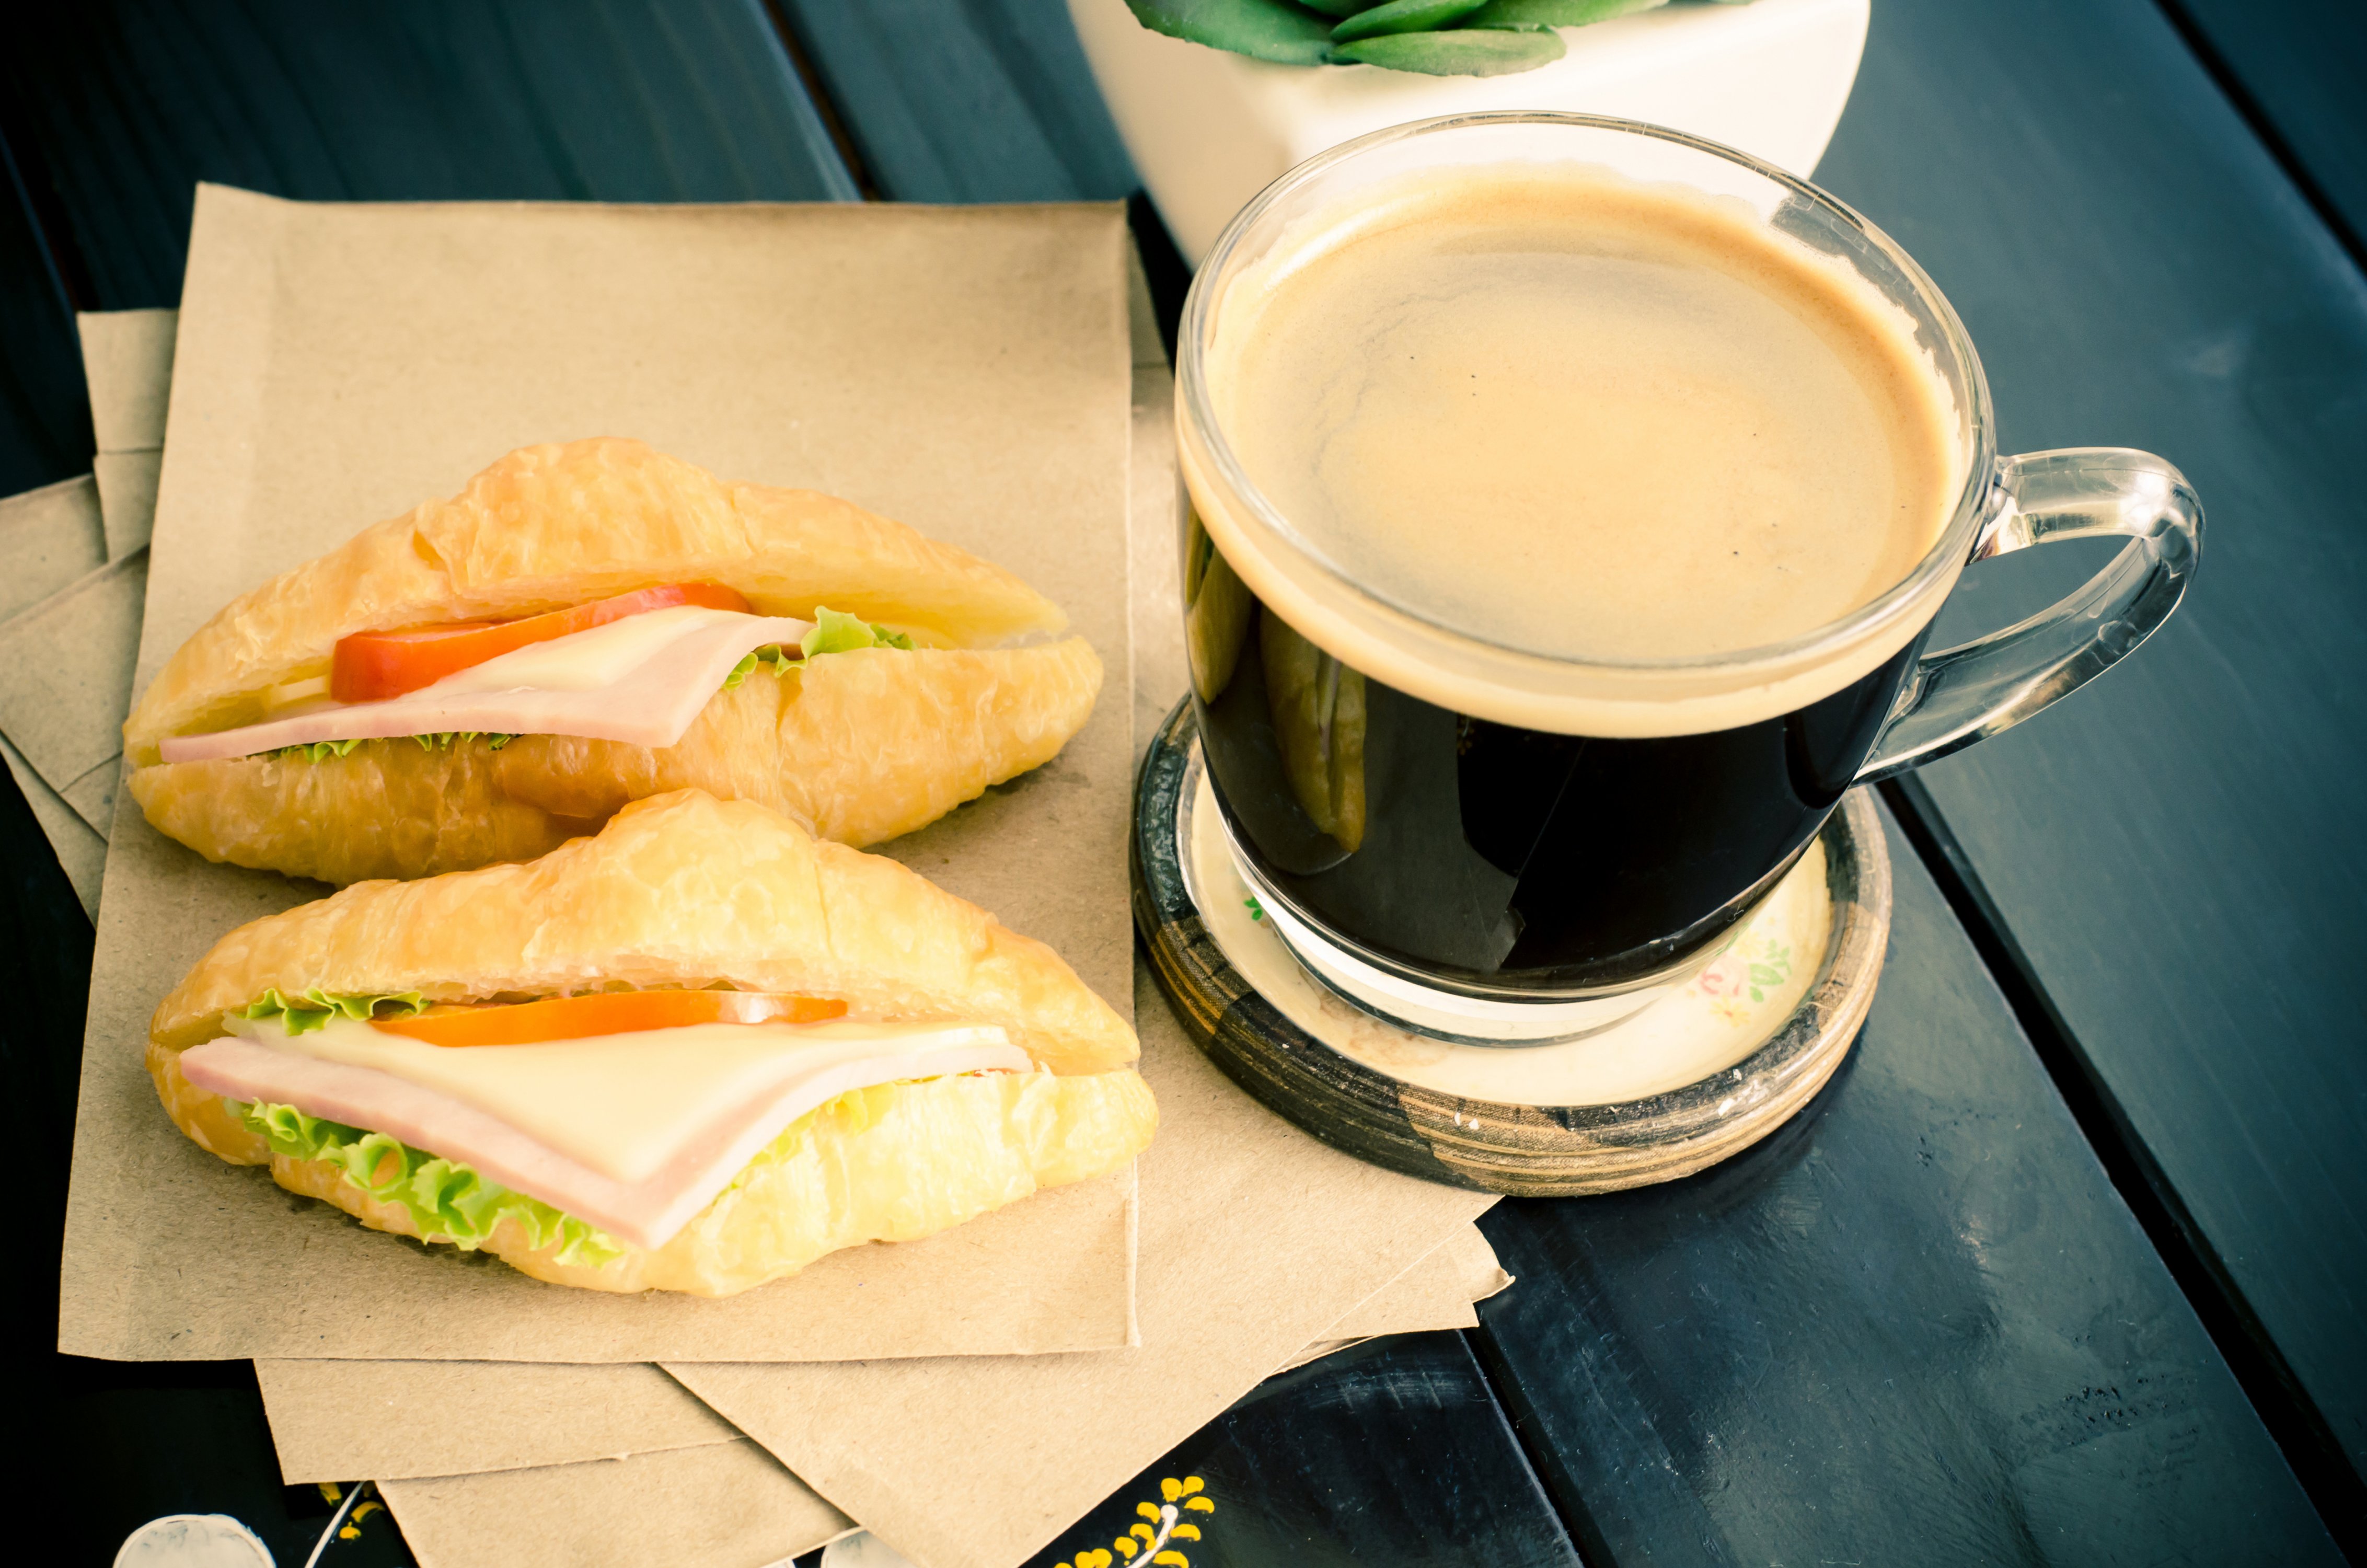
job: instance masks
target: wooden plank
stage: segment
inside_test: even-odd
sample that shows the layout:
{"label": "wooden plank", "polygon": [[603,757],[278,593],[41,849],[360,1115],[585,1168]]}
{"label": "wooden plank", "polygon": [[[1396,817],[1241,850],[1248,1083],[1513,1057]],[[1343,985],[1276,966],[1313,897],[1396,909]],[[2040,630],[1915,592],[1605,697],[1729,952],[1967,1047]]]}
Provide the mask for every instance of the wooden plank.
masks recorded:
{"label": "wooden plank", "polygon": [[[1920,181],[1920,203],[1897,231],[1918,251],[1967,238],[2044,256],[2054,242],[2037,213],[2019,213],[2011,223],[1998,221],[1998,209],[2020,194],[2019,187],[1990,176],[1976,155],[1988,145],[1988,89],[1965,90],[1954,39],[1928,37],[1884,19],[1906,6],[1903,0],[1876,19],[1875,44],[1860,105],[1844,122],[1842,154],[1827,165],[1839,179],[1855,178],[1866,158],[1849,150],[1860,144],[1917,146],[1914,156],[1893,154],[1882,166],[1894,186]],[[930,95],[900,92],[885,47],[858,22],[830,19],[813,7],[799,12],[800,34],[858,147],[882,163],[873,176],[889,194],[925,193],[943,198],[986,199],[1009,194],[1068,194],[1068,189],[1046,185],[1041,163],[1030,165],[1032,189],[1009,189],[989,179],[962,184],[946,177],[949,160],[934,150],[958,146],[966,133],[1002,145],[1025,145],[1025,130],[977,124],[977,103],[985,101],[1007,117],[1030,114],[1027,95],[1014,87],[993,91],[975,88],[963,116],[938,118]],[[2031,5],[2002,20],[1957,13],[1946,18],[1961,29],[1982,31],[1993,74],[2004,79],[2034,40],[2053,40],[2054,17]],[[2007,562],[1985,574],[1984,592],[1970,597],[1970,615],[1994,609],[1999,598],[2056,592],[2065,584],[2036,585],[2011,580],[2019,563]],[[2092,837],[2082,845],[2050,844],[2045,856],[2055,867],[2089,865],[2101,853],[2125,853],[2127,846]],[[2100,343],[2056,322],[2047,331],[2058,357],[2066,341],[2099,366],[2112,364],[2115,343]],[[949,3],[904,7],[906,48],[923,47],[910,40],[940,35],[927,21],[956,11]],[[2087,142],[2073,133],[2043,153],[2048,169],[2078,162]],[[2045,573],[2096,563],[2073,550],[2031,558]],[[2107,114],[2125,108],[2125,94],[2105,89],[2090,94],[2093,113]],[[2090,427],[2063,439],[2137,439],[2125,432]],[[2004,396],[2008,439],[2036,445],[2018,433],[2014,402]],[[2016,145],[2033,157],[2047,133],[2022,130]],[[2108,278],[2116,253],[2087,262],[2091,275]],[[1002,0],[1007,5],[1029,4],[1047,16],[1059,10],[1059,0]],[[1906,19],[1927,32],[1934,6],[1926,5]],[[2117,56],[2065,47],[2066,59],[2089,61]],[[2258,161],[2258,151],[2246,141],[2223,156]],[[1065,111],[1061,122],[1076,126],[1087,118],[1074,108]],[[929,79],[927,70],[899,57],[919,80]],[[2056,97],[2076,96],[2067,81],[2052,86]],[[2157,253],[2168,266],[2181,252],[2166,246]],[[2273,1470],[2274,1451],[2251,1456]],[[924,181],[912,191],[899,189],[899,181]],[[2211,1360],[2207,1341],[2199,1341],[2198,1356]],[[2043,121],[2044,117],[2025,108],[2024,121]],[[2067,201],[2072,222],[2083,208]],[[2033,1075],[2028,1087],[2037,1093],[2044,1079]],[[1910,1237],[1914,1227],[1901,1223],[1898,1233]],[[2145,1258],[2141,1242],[2131,1256]]]}
{"label": "wooden plank", "polygon": [[[2367,1450],[2367,1042],[2358,985],[2367,845],[2358,782],[2367,764],[2357,672],[2367,665],[2367,549],[2352,470],[2367,441],[2367,282],[2146,0],[2058,6],[2040,0],[1895,0],[1877,7],[1865,65],[1821,177],[1909,246],[1951,296],[1985,356],[2008,449],[2115,442],[2163,452],[2193,478],[2210,515],[2203,564],[2189,605],[2128,665],[2056,710],[1920,775],[2045,998],[2191,1225],[2204,1269],[2222,1269],[2251,1314],[2316,1407],[2327,1470],[2355,1517]],[[2096,557],[2048,550],[1975,570],[1952,626],[2002,623],[2066,588]]]}
{"label": "wooden plank", "polygon": [[[1161,1502],[1161,1483],[1197,1477],[1214,1510],[1184,1514],[1202,1533],[1174,1544],[1195,1568],[1467,1562],[1501,1568],[1577,1568],[1580,1562],[1461,1335],[1435,1333],[1379,1339],[1269,1380],[1138,1477],[1032,1561],[1031,1568],[1048,1568],[1094,1548],[1104,1551],[1139,1518],[1138,1505]],[[1081,1418],[1124,1419],[1120,1411],[1101,1411]]]}
{"label": "wooden plank", "polygon": [[[194,181],[210,178],[280,194],[327,199],[473,198],[702,200],[851,199],[856,192],[759,0],[589,0],[576,4],[388,3],[324,8],[290,0],[205,10],[134,1],[12,16],[0,63],[11,98],[7,122],[59,199],[65,232],[101,309],[176,301]],[[57,1500],[76,1533],[75,1555],[104,1561],[133,1525],[169,1511],[229,1511],[259,1530],[282,1562],[302,1562],[330,1510],[312,1489],[281,1489],[251,1370],[246,1366],[110,1367],[36,1352],[28,1378],[46,1424],[36,1460],[36,1494]],[[0,974],[17,1001],[0,1025],[0,1067],[32,1094],[28,1166],[51,1247],[62,1213],[90,930],[12,782],[0,781]],[[53,287],[40,292],[14,199],[0,216],[1,473],[9,492],[88,465],[89,422],[71,322]],[[355,1567],[411,1562],[389,1517],[378,1511],[330,1559]],[[12,1344],[54,1344],[54,1293],[16,1292]]]}
{"label": "wooden plank", "polygon": [[[19,1494],[39,1499],[70,1546],[55,1555],[76,1561],[108,1562],[126,1535],[147,1519],[179,1512],[228,1512],[258,1532],[282,1563],[302,1562],[328,1519],[332,1506],[315,1489],[282,1487],[252,1369],[248,1363],[114,1364],[56,1355],[56,1290],[35,1286],[6,1292],[5,1342],[17,1349],[10,1369],[19,1406],[35,1414],[40,1437],[21,1449]],[[91,952],[91,927],[13,779],[0,771],[0,986],[11,1002],[0,1014],[0,1074],[19,1095],[15,1208],[30,1236],[18,1270],[27,1283],[54,1278],[63,1213]],[[413,1562],[391,1521],[381,1511],[363,1518],[356,1540],[339,1541],[335,1562],[349,1568],[391,1568]]]}
{"label": "wooden plank", "polygon": [[2350,0],[2165,0],[2165,6],[2251,119],[2276,138],[2283,153],[2345,230],[2355,256],[2367,242],[2367,101],[2359,91],[2367,79],[2367,11]]}
{"label": "wooden plank", "polygon": [[1191,275],[1149,201],[1096,88],[1062,0],[878,0],[855,7],[821,0],[778,0],[780,10],[840,120],[868,190],[889,199],[930,201],[1125,199],[1169,352]]}
{"label": "wooden plank", "polygon": [[878,191],[890,199],[945,202],[1122,199],[1139,184],[1103,104],[1061,0],[870,0],[855,6],[839,0],[781,0],[782,8]]}
{"label": "wooden plank", "polygon": [[[60,1358],[71,1369],[62,1379],[71,1393],[42,1403],[45,1419],[37,1468],[58,1472],[39,1477],[24,1494],[40,1497],[71,1533],[72,1550],[56,1554],[62,1560],[107,1563],[128,1534],[150,1519],[178,1513],[228,1513],[257,1534],[285,1568],[304,1564],[336,1506],[315,1486],[282,1486],[251,1363],[181,1363],[169,1367],[80,1362]],[[338,1538],[322,1556],[330,1568],[411,1568],[415,1561],[382,1505],[363,1514],[351,1539]]]}
{"label": "wooden plank", "polygon": [[2339,1562],[2339,1557],[2268,1435],[2089,1149],[1928,874],[1893,831],[1897,891],[1891,960],[1854,1058],[1801,1119],[1758,1148],[1686,1182],[1599,1199],[1502,1204],[1481,1222],[1518,1284],[1481,1307],[1483,1352],[1509,1377],[1518,1419],[1594,1568],[1642,1563]]}
{"label": "wooden plank", "polygon": [[[0,1012],[0,1075],[24,1097],[16,1174],[20,1227],[30,1234],[17,1271],[26,1287],[7,1292],[4,1324],[25,1407],[40,1413],[44,1436],[30,1448],[23,1494],[65,1501],[53,1515],[77,1531],[78,1556],[108,1560],[125,1531],[112,1528],[110,1467],[70,1464],[52,1422],[66,1408],[63,1387],[76,1364],[55,1355],[57,1292],[42,1283],[56,1277],[79,1076],[79,1053],[92,951],[91,925],[12,774],[0,767],[0,983],[13,1002]],[[0,195],[0,494],[11,494],[87,469],[94,445],[70,310],[32,222],[12,158]]]}
{"label": "wooden plank", "polygon": [[45,253],[21,172],[12,148],[1,142],[0,198],[0,495],[14,495],[90,470],[95,446],[73,314],[57,274]]}
{"label": "wooden plank", "polygon": [[[0,1013],[0,1075],[26,1097],[17,1180],[34,1215],[47,1268],[28,1267],[26,1279],[53,1279],[67,1185],[93,941],[90,922],[11,773],[0,767],[0,987],[12,1000]],[[55,1290],[32,1288],[6,1293],[22,1331],[7,1342],[21,1346],[45,1347],[55,1345]]]}
{"label": "wooden plank", "polygon": [[334,6],[282,0],[194,11],[165,0],[116,0],[115,4],[40,8],[11,18],[6,55],[22,115],[61,196],[101,309],[176,303],[195,181],[212,180],[286,196],[322,199],[513,199],[642,201],[851,199],[856,192],[759,0],[385,0]]}
{"label": "wooden plank", "polygon": [[[1467,1561],[1513,1565],[1576,1563],[1569,1540],[1469,1353],[1455,1335],[1431,1335],[1380,1340],[1271,1380],[1102,1506],[1036,1561],[1045,1568],[1123,1532],[1162,1478],[1201,1473],[1220,1506],[1202,1542],[1185,1544],[1194,1565]],[[792,27],[875,189],[890,199],[974,201],[1126,198],[1137,185],[1059,0],[881,0],[858,7],[782,0]],[[1138,197],[1134,219],[1170,328],[1188,277]]]}

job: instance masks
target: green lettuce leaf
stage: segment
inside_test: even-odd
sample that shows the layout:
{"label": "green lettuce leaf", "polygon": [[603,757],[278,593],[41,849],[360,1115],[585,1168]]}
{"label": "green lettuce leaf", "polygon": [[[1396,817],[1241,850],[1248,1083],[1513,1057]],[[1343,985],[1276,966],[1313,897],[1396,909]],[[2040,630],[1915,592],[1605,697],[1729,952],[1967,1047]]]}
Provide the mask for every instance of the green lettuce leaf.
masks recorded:
{"label": "green lettuce leaf", "polygon": [[[290,760],[300,759],[318,763],[333,756],[345,756],[365,743],[363,739],[355,738],[306,744],[280,748],[271,755]],[[516,736],[498,733],[447,732],[417,734],[409,737],[424,749],[432,750],[482,739],[491,750],[500,750]]]}
{"label": "green lettuce leaf", "polygon": [[915,647],[909,636],[852,616],[817,606],[815,628],[807,633],[797,651],[779,645],[758,648],[743,657],[725,677],[724,690],[735,689],[761,666],[778,677],[803,659],[878,646],[911,651]]}
{"label": "green lettuce leaf", "polygon": [[344,740],[319,742],[279,748],[274,755],[286,759],[302,759],[316,763],[334,756],[342,756],[349,754],[362,743],[359,738]]}
{"label": "green lettuce leaf", "polygon": [[379,1201],[403,1209],[423,1238],[447,1242],[468,1252],[485,1244],[501,1221],[515,1218],[537,1250],[557,1244],[557,1262],[595,1267],[623,1255],[624,1249],[604,1233],[550,1205],[487,1180],[472,1168],[413,1149],[395,1138],[311,1117],[288,1105],[257,1102],[235,1105],[242,1120],[266,1141],[273,1153],[302,1161],[326,1160],[339,1166],[345,1181]]}
{"label": "green lettuce leaf", "polygon": [[808,658],[828,653],[855,651],[877,645],[909,650],[914,647],[909,637],[852,616],[817,606],[815,613],[816,626],[802,638],[801,650]]}
{"label": "green lettuce leaf", "polygon": [[387,1016],[398,1017],[419,1012],[425,1006],[421,992],[384,994],[328,994],[314,986],[291,998],[275,988],[267,989],[261,999],[238,1010],[239,1016],[254,1021],[279,1017],[288,1034],[299,1035],[320,1028],[334,1017],[340,1016],[356,1020],[368,1020],[381,1005],[389,1005],[397,1009]]}
{"label": "green lettuce leaf", "polygon": [[748,676],[761,666],[778,677],[799,660],[788,649],[779,646],[768,646],[753,651],[740,660],[724,680],[723,690],[736,689]]}
{"label": "green lettuce leaf", "polygon": [[[484,1244],[503,1218],[515,1218],[537,1250],[558,1244],[558,1262],[595,1267],[623,1255],[625,1249],[606,1233],[552,1206],[490,1181],[465,1165],[419,1152],[388,1134],[366,1131],[271,1102],[232,1102],[232,1109],[277,1154],[299,1160],[327,1160],[340,1166],[345,1180],[379,1201],[404,1208],[422,1237],[473,1251]],[[795,1157],[821,1117],[837,1115],[849,1132],[860,1132],[882,1118],[892,1104],[898,1085],[881,1085],[845,1092],[793,1122],[743,1168],[727,1190],[741,1188],[759,1170]]]}
{"label": "green lettuce leaf", "polygon": [[516,737],[509,733],[475,732],[445,732],[413,735],[412,739],[423,748],[431,751],[457,744],[464,744],[481,738],[485,741],[490,750],[500,750]]}

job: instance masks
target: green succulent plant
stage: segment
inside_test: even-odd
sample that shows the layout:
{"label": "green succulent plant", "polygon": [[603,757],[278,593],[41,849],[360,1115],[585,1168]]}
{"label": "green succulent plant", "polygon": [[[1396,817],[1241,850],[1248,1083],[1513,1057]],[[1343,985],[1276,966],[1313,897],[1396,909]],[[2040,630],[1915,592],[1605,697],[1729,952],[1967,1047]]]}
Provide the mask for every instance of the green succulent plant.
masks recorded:
{"label": "green succulent plant", "polygon": [[1665,5],[1669,0],[1127,0],[1141,25],[1162,34],[1267,61],[1301,65],[1360,63],[1433,75],[1498,75],[1530,70],[1562,57],[1567,51],[1555,28],[1585,25]]}

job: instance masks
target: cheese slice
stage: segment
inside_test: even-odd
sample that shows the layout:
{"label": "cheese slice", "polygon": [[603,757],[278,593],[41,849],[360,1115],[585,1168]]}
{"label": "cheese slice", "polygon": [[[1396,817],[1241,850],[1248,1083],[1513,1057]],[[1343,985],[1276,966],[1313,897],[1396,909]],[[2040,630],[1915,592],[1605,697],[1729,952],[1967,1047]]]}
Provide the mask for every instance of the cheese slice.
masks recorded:
{"label": "cheese slice", "polygon": [[887,1024],[840,1019],[816,1024],[706,1025],[524,1046],[436,1048],[344,1018],[302,1035],[288,1036],[278,1019],[253,1020],[226,1018],[234,1034],[184,1051],[181,1070],[198,1088],[241,1100],[288,1104],[311,1115],[390,1135],[543,1201],[637,1245],[662,1246],[797,1119],[850,1089],[961,1072],[1035,1070],[999,1027],[957,1023]]}
{"label": "cheese slice", "polygon": [[661,747],[675,744],[742,658],[758,647],[798,643],[811,627],[808,621],[681,605],[634,616],[504,653],[403,696],[373,702],[331,705],[213,733],[165,738],[160,746],[167,763],[242,756],[318,742],[452,733],[569,734]]}

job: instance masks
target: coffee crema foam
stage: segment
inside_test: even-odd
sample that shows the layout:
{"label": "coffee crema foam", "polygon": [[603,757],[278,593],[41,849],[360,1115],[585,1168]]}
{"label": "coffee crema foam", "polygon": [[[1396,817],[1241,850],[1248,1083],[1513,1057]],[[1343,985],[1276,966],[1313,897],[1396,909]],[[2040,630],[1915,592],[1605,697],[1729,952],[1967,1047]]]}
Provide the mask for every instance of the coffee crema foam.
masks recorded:
{"label": "coffee crema foam", "polygon": [[[1957,408],[1906,314],[1850,267],[1776,232],[1741,202],[1625,180],[1606,170],[1503,168],[1408,176],[1300,222],[1224,284],[1203,367],[1209,403],[1241,471],[1308,546],[1396,613],[1368,607],[1342,631],[1337,585],[1285,562],[1209,484],[1206,449],[1186,428],[1185,476],[1215,541],[1254,589],[1317,643],[1393,685],[1390,619],[1545,660],[1617,667],[1708,659],[1794,640],[1834,625],[1908,578],[1946,528],[1963,478]],[[1504,693],[1450,691],[1445,705],[1539,727],[1603,733],[1677,733],[1744,722],[1797,705],[1798,679],[1683,716],[1491,714]],[[1833,649],[1832,668],[1792,672],[1836,690],[1903,644],[1927,617],[1913,617],[1883,650]],[[1627,699],[1651,705],[1704,683],[1630,680]]]}

